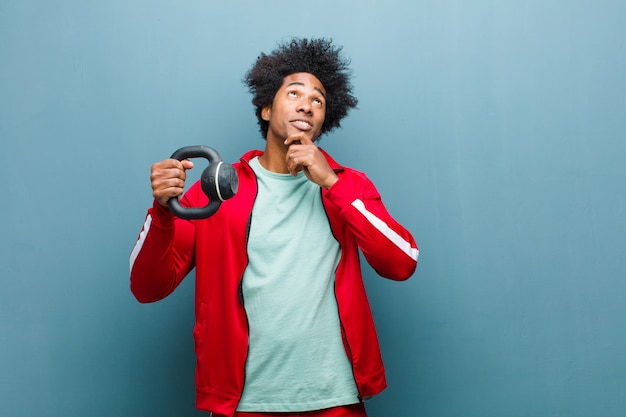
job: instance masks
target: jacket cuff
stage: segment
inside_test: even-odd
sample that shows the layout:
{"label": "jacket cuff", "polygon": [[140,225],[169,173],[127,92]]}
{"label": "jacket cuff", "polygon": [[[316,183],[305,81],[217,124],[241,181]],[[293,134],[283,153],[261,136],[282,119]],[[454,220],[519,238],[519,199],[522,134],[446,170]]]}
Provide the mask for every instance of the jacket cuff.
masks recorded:
{"label": "jacket cuff", "polygon": [[163,206],[155,199],[151,210],[152,220],[152,224],[162,228],[174,228],[175,217],[172,212],[168,208]]}
{"label": "jacket cuff", "polygon": [[344,181],[340,176],[338,181],[326,191],[326,197],[330,202],[341,210],[343,210],[351,205],[354,200],[358,198],[357,184],[352,181]]}

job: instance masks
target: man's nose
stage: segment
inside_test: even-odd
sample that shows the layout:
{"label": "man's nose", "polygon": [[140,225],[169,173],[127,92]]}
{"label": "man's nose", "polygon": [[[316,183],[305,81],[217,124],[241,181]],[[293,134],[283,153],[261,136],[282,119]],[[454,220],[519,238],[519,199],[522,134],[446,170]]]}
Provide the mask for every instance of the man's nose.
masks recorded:
{"label": "man's nose", "polygon": [[298,112],[303,112],[307,114],[311,114],[312,112],[312,108],[311,103],[308,102],[308,100],[304,100],[304,99],[299,101],[297,109]]}

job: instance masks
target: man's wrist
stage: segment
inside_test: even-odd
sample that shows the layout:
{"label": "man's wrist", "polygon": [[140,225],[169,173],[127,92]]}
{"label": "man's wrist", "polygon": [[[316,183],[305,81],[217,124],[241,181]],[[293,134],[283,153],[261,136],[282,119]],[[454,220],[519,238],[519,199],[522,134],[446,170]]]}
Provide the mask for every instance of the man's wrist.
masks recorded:
{"label": "man's wrist", "polygon": [[329,181],[326,182],[323,186],[326,190],[330,189],[339,179],[337,175],[335,174],[333,174]]}

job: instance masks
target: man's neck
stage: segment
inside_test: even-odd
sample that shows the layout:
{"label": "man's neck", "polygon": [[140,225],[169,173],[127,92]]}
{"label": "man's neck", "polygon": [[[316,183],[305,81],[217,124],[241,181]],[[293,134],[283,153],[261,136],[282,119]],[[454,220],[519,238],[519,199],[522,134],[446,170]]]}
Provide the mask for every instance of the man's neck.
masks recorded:
{"label": "man's neck", "polygon": [[259,159],[261,166],[265,169],[272,172],[284,174],[289,172],[286,161],[287,147],[281,143],[279,144],[269,138],[266,141],[266,145],[264,153]]}

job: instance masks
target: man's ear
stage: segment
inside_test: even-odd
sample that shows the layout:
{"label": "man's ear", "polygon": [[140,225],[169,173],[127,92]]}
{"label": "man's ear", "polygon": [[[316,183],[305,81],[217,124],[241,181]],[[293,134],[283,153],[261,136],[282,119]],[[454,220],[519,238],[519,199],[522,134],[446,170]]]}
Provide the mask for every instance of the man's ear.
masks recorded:
{"label": "man's ear", "polygon": [[261,116],[264,121],[268,121],[270,120],[271,112],[271,106],[265,106],[262,108],[261,115]]}

